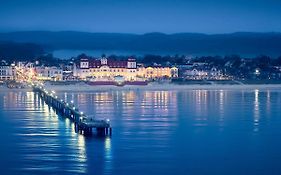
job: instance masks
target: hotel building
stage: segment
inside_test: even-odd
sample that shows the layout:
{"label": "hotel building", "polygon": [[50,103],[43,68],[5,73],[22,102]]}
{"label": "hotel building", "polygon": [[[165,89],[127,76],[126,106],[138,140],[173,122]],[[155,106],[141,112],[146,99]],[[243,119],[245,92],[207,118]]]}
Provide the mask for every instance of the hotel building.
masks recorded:
{"label": "hotel building", "polygon": [[93,78],[91,79],[100,80],[115,80],[115,77],[119,76],[123,77],[125,81],[132,81],[136,80],[136,76],[137,70],[136,61],[133,59],[129,59],[126,61],[121,61],[109,60],[105,58],[100,58],[102,59],[80,59],[80,60],[77,65],[74,66],[73,75],[82,79]]}
{"label": "hotel building", "polygon": [[110,80],[114,81],[118,77],[122,77],[124,81],[134,81],[165,77],[169,78],[178,76],[178,69],[175,67],[172,68],[168,67],[137,67],[136,59],[130,58],[125,61],[110,60],[106,58],[96,59],[91,59],[85,58],[79,60],[74,67],[73,71],[73,75],[82,79],[105,80]]}

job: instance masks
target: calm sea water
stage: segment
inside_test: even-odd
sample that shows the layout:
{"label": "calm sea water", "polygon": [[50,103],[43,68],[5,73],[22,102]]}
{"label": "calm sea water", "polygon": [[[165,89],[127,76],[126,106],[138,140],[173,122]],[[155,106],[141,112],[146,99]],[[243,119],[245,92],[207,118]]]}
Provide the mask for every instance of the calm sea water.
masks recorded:
{"label": "calm sea water", "polygon": [[57,93],[60,97],[66,100],[73,100],[78,107],[87,114],[93,115],[99,118],[110,118],[113,128],[113,137],[86,137],[75,133],[73,124],[67,119],[59,117],[32,92],[20,91],[0,91],[0,126],[1,130],[0,157],[1,174],[114,174],[127,175],[138,174],[142,175],[146,174],[211,175],[229,174],[266,175],[281,175],[281,90],[211,90],[149,91],[142,90],[136,91],[85,92]]}
{"label": "calm sea water", "polygon": [[[135,56],[143,56],[149,54],[156,55],[160,55],[164,56],[169,55],[174,55],[178,54],[179,55],[198,56],[211,55],[215,56],[220,53],[201,53],[203,52],[197,53],[191,53],[167,51],[168,52],[160,51],[143,51],[117,50],[56,50],[51,53],[56,57],[62,59],[68,59],[73,57],[77,57],[77,56],[82,54],[83,53],[87,55],[96,57],[100,57],[104,54],[108,56],[113,55],[117,55],[130,56],[134,55]],[[244,54],[242,55],[245,56],[253,57],[256,55]],[[225,53],[221,53],[223,55],[225,55]]]}

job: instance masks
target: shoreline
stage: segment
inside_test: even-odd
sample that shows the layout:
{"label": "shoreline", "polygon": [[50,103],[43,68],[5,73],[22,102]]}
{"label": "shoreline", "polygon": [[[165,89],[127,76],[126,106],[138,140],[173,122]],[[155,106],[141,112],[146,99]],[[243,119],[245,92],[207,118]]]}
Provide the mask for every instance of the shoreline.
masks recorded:
{"label": "shoreline", "polygon": [[261,84],[253,85],[255,84],[247,85],[187,85],[165,84],[151,84],[144,86],[132,85],[122,86],[122,87],[110,85],[106,85],[92,86],[85,84],[81,85],[81,84],[77,85],[46,85],[45,87],[50,90],[59,91],[66,91],[64,92],[71,91],[96,91],[100,92],[105,91],[111,91],[142,90],[151,90],[155,91],[160,90],[166,91],[164,90],[254,90],[258,89],[261,90],[274,89],[281,90],[281,84]]}
{"label": "shoreline", "polygon": [[[70,85],[54,85],[46,84],[45,87],[46,89],[61,92],[93,92],[116,91],[120,91],[141,90],[156,91],[179,90],[258,90],[281,90],[281,84],[253,84],[225,85],[227,84],[221,85],[216,84],[208,85],[198,85],[194,84],[188,85],[166,84],[151,84],[143,86],[141,85],[129,85],[123,86],[105,85],[101,85],[93,86],[82,83],[78,83],[80,84]],[[17,88],[12,89],[5,87],[1,86],[3,87],[0,87],[0,91],[27,91],[32,90],[31,87],[24,88],[20,89],[15,89]]]}

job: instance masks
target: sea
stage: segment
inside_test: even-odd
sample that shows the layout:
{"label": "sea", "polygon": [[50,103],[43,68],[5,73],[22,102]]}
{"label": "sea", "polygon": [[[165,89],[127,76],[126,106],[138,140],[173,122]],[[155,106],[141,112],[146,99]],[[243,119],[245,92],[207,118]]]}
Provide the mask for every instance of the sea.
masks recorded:
{"label": "sea", "polygon": [[[84,54],[98,58],[102,56],[103,55],[109,56],[113,55],[120,56],[125,56],[129,57],[131,56],[138,57],[142,57],[146,55],[154,55],[167,56],[167,55],[171,56],[180,55],[184,55],[188,57],[204,56],[209,55],[209,56],[213,56],[222,55],[220,56],[229,55],[233,55],[233,53],[232,52],[226,53],[221,53],[215,52],[217,53],[205,52],[196,53],[188,52],[179,52],[173,51],[175,52],[169,51],[171,52],[167,51],[166,52],[162,51],[145,51],[125,50],[79,50],[61,49],[63,50],[58,50],[50,51],[50,55],[51,54],[56,58],[64,59],[68,59],[79,56],[79,55]],[[246,57],[253,58],[260,55],[250,54],[242,54],[242,53],[239,55]]]}
{"label": "sea", "polygon": [[109,119],[113,129],[112,136],[97,136],[93,130],[93,136],[86,136],[76,133],[70,120],[56,114],[54,110],[46,105],[37,94],[29,90],[0,90],[0,174],[5,175],[11,174],[22,175],[50,175],[54,174],[65,175],[85,174],[106,175],[232,175],[281,175],[281,89],[266,88],[260,89],[214,89],[206,90],[202,89],[174,90],[121,90],[89,91],[56,92],[59,97],[67,101],[73,100],[76,107],[87,115],[100,119]]}

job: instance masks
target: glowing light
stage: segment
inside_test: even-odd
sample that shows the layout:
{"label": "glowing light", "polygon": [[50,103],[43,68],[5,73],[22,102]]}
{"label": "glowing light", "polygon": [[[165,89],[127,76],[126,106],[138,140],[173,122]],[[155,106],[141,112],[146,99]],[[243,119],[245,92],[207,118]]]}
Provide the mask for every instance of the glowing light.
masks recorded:
{"label": "glowing light", "polygon": [[72,101],[71,99],[71,103],[74,103],[73,99]]}
{"label": "glowing light", "polygon": [[85,113],[81,112],[79,113],[82,115]]}
{"label": "glowing light", "polygon": [[256,75],[260,74],[260,70],[258,69],[256,69],[255,72],[255,74],[258,74]]}

